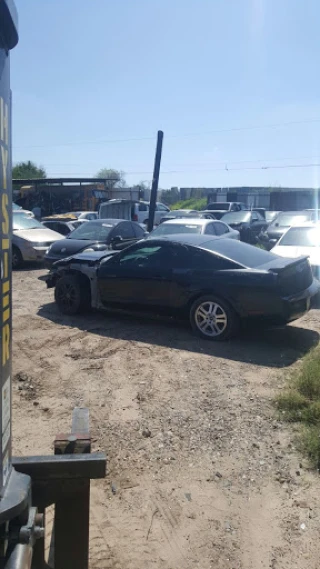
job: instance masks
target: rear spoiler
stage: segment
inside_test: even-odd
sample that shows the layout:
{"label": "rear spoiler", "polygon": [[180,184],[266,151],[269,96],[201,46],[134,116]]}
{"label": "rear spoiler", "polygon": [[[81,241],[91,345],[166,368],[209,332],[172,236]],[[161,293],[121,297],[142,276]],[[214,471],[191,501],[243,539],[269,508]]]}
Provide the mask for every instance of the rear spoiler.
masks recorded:
{"label": "rear spoiler", "polygon": [[279,258],[268,263],[254,267],[258,270],[268,271],[276,273],[280,273],[284,270],[289,268],[293,268],[298,265],[305,261],[308,261],[309,257],[307,256],[301,256],[295,259],[279,257]]}

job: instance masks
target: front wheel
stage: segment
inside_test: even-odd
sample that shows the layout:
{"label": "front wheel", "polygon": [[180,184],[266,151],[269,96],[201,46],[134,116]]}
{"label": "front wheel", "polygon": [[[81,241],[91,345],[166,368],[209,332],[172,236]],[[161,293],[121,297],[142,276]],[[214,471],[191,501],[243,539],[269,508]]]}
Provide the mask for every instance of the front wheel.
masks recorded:
{"label": "front wheel", "polygon": [[19,249],[14,244],[12,247],[12,269],[15,270],[16,270],[22,267],[23,263],[23,258],[21,253]]}
{"label": "front wheel", "polygon": [[72,315],[82,312],[90,306],[90,290],[89,285],[81,280],[81,279],[71,275],[67,275],[60,278],[57,283],[55,289],[55,300],[59,309],[63,314]]}
{"label": "front wheel", "polygon": [[221,341],[226,340],[235,335],[238,329],[239,321],[237,314],[227,302],[214,296],[209,295],[198,298],[193,304],[190,310],[190,321],[193,331],[197,333],[200,337],[214,341]]}

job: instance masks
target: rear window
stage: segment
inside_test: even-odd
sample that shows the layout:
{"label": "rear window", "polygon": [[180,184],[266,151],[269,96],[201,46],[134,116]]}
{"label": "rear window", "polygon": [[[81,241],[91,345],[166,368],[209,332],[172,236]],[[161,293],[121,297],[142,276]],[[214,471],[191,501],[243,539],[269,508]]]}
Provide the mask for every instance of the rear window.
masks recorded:
{"label": "rear window", "polygon": [[270,227],[289,227],[293,225],[300,225],[304,223],[305,222],[310,220],[310,215],[306,213],[307,214],[294,214],[290,213],[292,214],[279,214],[279,216],[271,223]]}
{"label": "rear window", "polygon": [[320,247],[320,227],[307,227],[303,228],[297,227],[291,227],[288,231],[279,242],[279,245],[289,246],[304,247]]}
{"label": "rear window", "polygon": [[208,204],[207,209],[212,210],[216,209],[217,210],[222,210],[229,211],[230,209],[230,203],[228,202],[213,202],[215,203]]}
{"label": "rear window", "polygon": [[245,267],[254,268],[272,261],[277,257],[276,255],[264,250],[245,243],[228,239],[222,239],[220,240],[211,240],[201,244],[201,248],[216,252],[219,254],[224,255],[235,262],[240,264]]}
{"label": "rear window", "polygon": [[150,237],[155,238],[161,237],[165,235],[182,234],[190,233],[195,234],[201,234],[202,225],[190,223],[186,222],[185,224],[171,223],[164,223],[162,224],[150,234]]}

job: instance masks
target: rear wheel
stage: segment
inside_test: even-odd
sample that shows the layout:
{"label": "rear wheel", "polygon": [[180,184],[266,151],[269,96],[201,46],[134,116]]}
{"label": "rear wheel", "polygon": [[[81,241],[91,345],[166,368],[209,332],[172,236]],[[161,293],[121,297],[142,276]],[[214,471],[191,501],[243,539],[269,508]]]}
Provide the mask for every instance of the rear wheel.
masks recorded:
{"label": "rear wheel", "polygon": [[14,244],[12,247],[12,266],[13,270],[16,270],[22,267],[23,263],[23,258],[21,253],[19,249]]}
{"label": "rear wheel", "polygon": [[90,285],[85,281],[73,275],[68,275],[60,278],[58,281],[55,288],[55,300],[59,309],[63,314],[72,315],[82,312],[89,307],[91,302],[90,293]]}
{"label": "rear wheel", "polygon": [[214,296],[209,295],[198,298],[193,304],[190,310],[190,322],[194,331],[202,338],[214,341],[221,341],[226,340],[233,336],[237,332],[239,324],[239,319],[236,313],[227,302]]}

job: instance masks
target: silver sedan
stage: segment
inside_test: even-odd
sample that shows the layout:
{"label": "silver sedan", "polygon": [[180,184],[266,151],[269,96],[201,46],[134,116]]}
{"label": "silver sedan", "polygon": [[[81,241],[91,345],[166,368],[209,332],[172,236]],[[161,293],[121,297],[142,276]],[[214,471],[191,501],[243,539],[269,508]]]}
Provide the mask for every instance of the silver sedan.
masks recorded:
{"label": "silver sedan", "polygon": [[16,269],[20,268],[24,261],[31,261],[42,262],[45,254],[47,250],[52,244],[58,240],[63,239],[62,235],[47,228],[35,219],[17,213],[13,213],[13,225],[12,248],[12,267]]}
{"label": "silver sedan", "polygon": [[164,222],[151,232],[148,238],[160,238],[176,234],[203,234],[213,236],[220,238],[229,238],[237,240],[241,239],[239,231],[233,229],[222,221],[197,218],[182,218],[180,219],[172,219]]}

